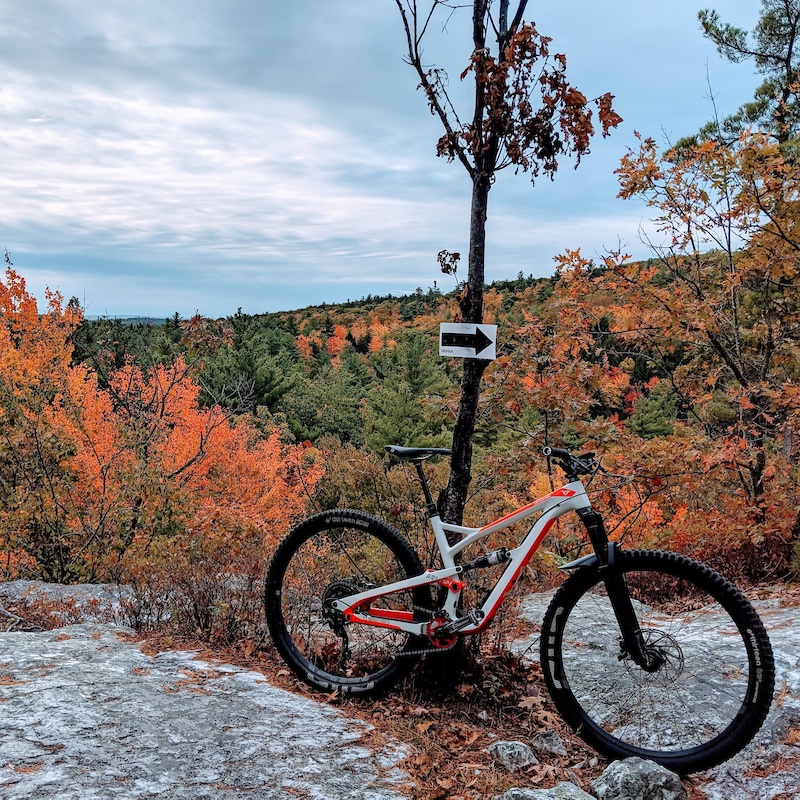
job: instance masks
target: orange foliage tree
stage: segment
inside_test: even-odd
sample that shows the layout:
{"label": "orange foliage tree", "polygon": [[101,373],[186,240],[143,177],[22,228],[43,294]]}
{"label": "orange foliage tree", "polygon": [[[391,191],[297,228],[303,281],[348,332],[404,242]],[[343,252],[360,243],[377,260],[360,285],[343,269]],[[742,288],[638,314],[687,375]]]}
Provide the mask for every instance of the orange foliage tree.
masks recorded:
{"label": "orange foliage tree", "polygon": [[64,467],[75,452],[72,443],[60,430],[52,417],[69,391],[70,361],[69,338],[81,316],[74,308],[63,310],[60,296],[48,293],[48,312],[39,316],[36,300],[27,293],[25,282],[14,270],[6,253],[6,281],[0,281],[0,515],[0,535],[5,553],[6,574],[13,574],[42,563],[44,576],[53,577],[61,572],[60,565],[67,559],[61,546],[65,533],[62,510],[65,485],[69,480]]}
{"label": "orange foliage tree", "polygon": [[63,308],[60,296],[50,293],[48,311],[41,315],[22,278],[8,266],[5,283],[0,282],[0,437],[0,542],[5,553],[5,576],[36,575],[55,582],[120,578],[134,561],[146,558],[157,544],[167,539],[183,548],[198,545],[219,551],[218,567],[224,568],[223,552],[234,559],[243,543],[256,541],[262,549],[274,543],[291,519],[303,510],[306,497],[321,473],[312,451],[283,446],[276,431],[263,436],[244,418],[236,419],[218,407],[202,408],[198,401],[199,389],[182,359],[146,370],[130,362],[111,377],[107,390],[99,388],[96,375],[84,365],[72,365],[70,337],[81,317],[77,308]]}
{"label": "orange foliage tree", "polygon": [[[800,538],[800,522],[796,510],[796,428],[800,390],[800,193],[800,166],[763,135],[747,133],[732,147],[710,141],[659,154],[653,140],[642,140],[638,151],[628,153],[619,170],[622,197],[642,197],[656,212],[662,243],[651,243],[653,259],[633,263],[627,256],[612,253],[598,266],[574,251],[561,258],[563,276],[559,291],[559,308],[574,346],[585,351],[603,341],[613,349],[622,370],[644,364],[652,379],[640,388],[645,399],[655,391],[670,397],[676,411],[669,436],[655,437],[628,450],[627,460],[653,479],[664,504],[667,529],[687,546],[699,542],[707,551],[740,545],[746,550],[760,544],[780,568],[786,565],[790,541]],[[619,438],[631,434],[620,426]]]}

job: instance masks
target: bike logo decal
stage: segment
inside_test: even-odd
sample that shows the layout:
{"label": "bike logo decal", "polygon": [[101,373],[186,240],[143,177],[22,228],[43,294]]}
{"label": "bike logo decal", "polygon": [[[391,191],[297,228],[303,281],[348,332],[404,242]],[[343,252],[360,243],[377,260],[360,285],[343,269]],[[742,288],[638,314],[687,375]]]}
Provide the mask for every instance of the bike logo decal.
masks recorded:
{"label": "bike logo decal", "polygon": [[369,530],[369,523],[366,521],[352,516],[333,515],[325,517],[325,523],[329,525],[340,525],[358,527],[364,530]]}

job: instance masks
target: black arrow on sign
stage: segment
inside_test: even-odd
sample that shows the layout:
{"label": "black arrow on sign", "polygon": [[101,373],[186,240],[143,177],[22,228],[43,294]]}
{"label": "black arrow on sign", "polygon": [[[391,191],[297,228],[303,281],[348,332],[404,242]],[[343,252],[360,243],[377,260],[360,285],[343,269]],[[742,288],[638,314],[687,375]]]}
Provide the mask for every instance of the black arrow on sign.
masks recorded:
{"label": "black arrow on sign", "polygon": [[442,347],[461,347],[474,349],[476,355],[480,353],[494,343],[480,328],[477,328],[475,333],[442,333]]}

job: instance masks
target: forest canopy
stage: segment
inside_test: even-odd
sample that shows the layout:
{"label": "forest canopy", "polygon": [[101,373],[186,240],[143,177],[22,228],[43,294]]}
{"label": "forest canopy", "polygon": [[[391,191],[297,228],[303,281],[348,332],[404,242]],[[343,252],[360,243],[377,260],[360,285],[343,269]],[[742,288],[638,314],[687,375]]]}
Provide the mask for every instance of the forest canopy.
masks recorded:
{"label": "forest canopy", "polygon": [[[258,611],[230,601],[240,580],[256,587],[272,550],[294,521],[313,510],[345,505],[385,517],[409,536],[420,537],[420,499],[410,475],[384,455],[385,444],[450,447],[460,412],[462,363],[438,356],[439,324],[468,318],[498,325],[498,358],[473,370],[479,392],[468,447],[472,464],[464,522],[480,525],[548,492],[559,479],[540,455],[545,444],[597,452],[607,470],[591,484],[592,501],[608,518],[612,536],[633,545],[671,549],[701,558],[734,578],[765,580],[800,573],[800,515],[798,508],[800,393],[800,167],[794,122],[798,79],[793,51],[781,44],[800,19],[796,4],[766,1],[752,39],[708,10],[699,15],[704,31],[731,60],[753,59],[765,76],[769,102],[665,148],[642,136],[617,169],[621,197],[648,206],[659,230],[646,260],[634,261],[622,251],[591,258],[577,250],[559,254],[554,276],[484,282],[482,269],[447,293],[438,288],[270,314],[165,320],[163,324],[84,318],[80,303],[50,292],[42,309],[7,255],[0,291],[0,575],[64,582],[119,581],[135,586],[141,609],[155,615],[152,597],[179,596],[192,625],[207,635],[229,637],[254,624]],[[530,571],[544,583],[582,547],[577,531],[567,523]],[[443,153],[475,167],[465,148],[477,134],[465,127],[442,141]],[[606,95],[598,116],[605,129],[618,123]],[[431,464],[431,480],[440,489],[447,481],[447,463]],[[442,250],[439,263],[452,276],[458,256]],[[494,61],[468,68],[491,77]],[[511,158],[508,141],[487,137]],[[533,28],[515,43],[535,41]],[[574,91],[559,78],[564,97]]]}

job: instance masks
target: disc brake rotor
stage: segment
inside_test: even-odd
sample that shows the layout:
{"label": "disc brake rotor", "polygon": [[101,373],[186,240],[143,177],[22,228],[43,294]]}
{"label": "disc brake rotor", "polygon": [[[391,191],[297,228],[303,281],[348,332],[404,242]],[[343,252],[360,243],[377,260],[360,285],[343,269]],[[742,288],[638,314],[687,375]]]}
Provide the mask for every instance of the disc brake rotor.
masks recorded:
{"label": "disc brake rotor", "polygon": [[653,672],[645,672],[629,657],[624,657],[623,662],[628,673],[637,680],[641,680],[643,675],[647,675],[646,682],[664,687],[668,687],[674,683],[684,671],[684,658],[682,650],[676,639],[670,635],[661,631],[653,629],[644,629],[642,633],[646,650],[650,653],[656,654],[661,665]]}

